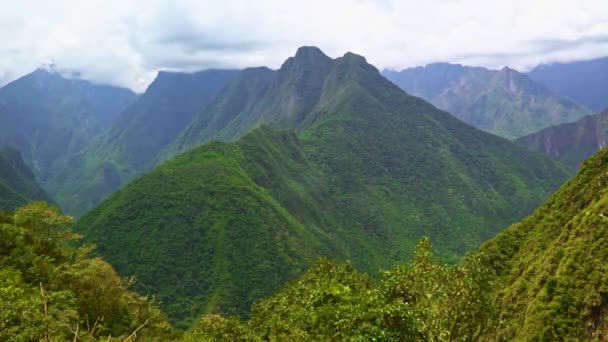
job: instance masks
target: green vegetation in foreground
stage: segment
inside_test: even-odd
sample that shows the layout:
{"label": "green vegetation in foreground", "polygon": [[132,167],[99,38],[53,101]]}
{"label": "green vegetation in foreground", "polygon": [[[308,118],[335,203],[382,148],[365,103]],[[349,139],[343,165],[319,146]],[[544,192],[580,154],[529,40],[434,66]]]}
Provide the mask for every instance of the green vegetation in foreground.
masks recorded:
{"label": "green vegetation in foreground", "polygon": [[26,165],[19,152],[11,148],[0,148],[0,210],[11,211],[33,200],[50,200],[47,194],[40,187],[36,181],[34,176],[30,169]]}
{"label": "green vegetation in foreground", "polygon": [[487,257],[491,267],[496,270],[498,277],[496,286],[500,313],[500,323],[497,334],[504,340],[532,340],[545,341],[568,340],[606,340],[608,336],[608,322],[605,318],[608,312],[608,149],[604,149],[583,164],[577,176],[568,182],[531,216],[513,225],[482,246],[481,250]]}
{"label": "green vegetation in foreground", "polygon": [[496,312],[489,294],[491,289],[487,270],[483,267],[479,257],[469,257],[459,266],[449,267],[435,262],[431,253],[430,241],[425,237],[418,245],[416,255],[410,263],[389,271],[382,272],[377,282],[357,271],[349,264],[336,264],[325,259],[319,260],[301,277],[270,298],[259,301],[253,308],[250,318],[246,321],[214,315],[206,316],[184,336],[183,341],[442,341],[480,341],[492,336],[497,323]]}
{"label": "green vegetation in foreground", "polygon": [[76,248],[71,245],[81,237],[70,230],[71,217],[63,215],[55,208],[43,202],[33,202],[11,213],[0,213],[0,341],[50,341],[85,340],[124,341],[133,340],[135,336],[146,339],[156,336],[162,340],[171,340],[171,327],[155,303],[128,290],[131,281],[120,278],[109,264],[99,258],[90,256],[91,246]]}

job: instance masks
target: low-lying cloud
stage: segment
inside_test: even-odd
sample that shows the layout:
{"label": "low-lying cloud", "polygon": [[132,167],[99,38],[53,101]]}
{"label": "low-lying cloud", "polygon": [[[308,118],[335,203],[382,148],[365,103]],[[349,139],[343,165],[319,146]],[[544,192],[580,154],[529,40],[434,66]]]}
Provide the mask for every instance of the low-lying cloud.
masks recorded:
{"label": "low-lying cloud", "polygon": [[447,61],[497,68],[507,65],[524,70],[539,63],[585,59],[606,55],[608,50],[608,8],[604,0],[575,1],[553,0],[524,1],[442,0],[413,1],[407,0],[312,0],[302,1],[266,0],[255,1],[235,0],[147,1],[97,0],[79,1],[67,0],[43,1],[23,0],[3,4],[0,18],[0,83],[6,83],[51,60],[62,70],[78,70],[82,77],[97,82],[116,84],[142,91],[153,78],[158,70],[191,71],[207,68],[238,68],[263,65],[276,68],[301,45],[317,45],[331,56],[338,56],[348,51],[359,53],[380,68],[398,69],[432,62]]}

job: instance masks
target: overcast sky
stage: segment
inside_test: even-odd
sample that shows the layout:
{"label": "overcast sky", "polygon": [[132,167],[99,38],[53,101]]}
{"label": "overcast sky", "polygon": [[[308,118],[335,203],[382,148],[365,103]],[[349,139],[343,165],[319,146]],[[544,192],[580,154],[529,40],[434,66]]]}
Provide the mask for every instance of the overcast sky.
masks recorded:
{"label": "overcast sky", "polygon": [[126,86],[138,91],[143,91],[159,70],[191,71],[208,68],[229,67],[238,68],[263,65],[276,68],[301,45],[316,45],[334,58],[350,51],[361,54],[378,67],[398,69],[440,61],[446,61],[497,68],[507,65],[523,70],[542,62],[578,60],[608,55],[608,0],[346,0],[209,0],[174,1],[84,0],[77,1],[59,0],[0,0],[0,84],[4,84],[52,60],[59,69],[80,71],[83,78],[99,82]]}

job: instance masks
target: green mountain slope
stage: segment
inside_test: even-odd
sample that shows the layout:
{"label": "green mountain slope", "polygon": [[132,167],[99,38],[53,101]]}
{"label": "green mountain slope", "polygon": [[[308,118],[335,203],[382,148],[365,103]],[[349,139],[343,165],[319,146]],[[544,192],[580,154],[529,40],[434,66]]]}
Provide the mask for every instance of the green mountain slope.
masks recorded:
{"label": "green mountain slope", "polygon": [[49,189],[63,208],[72,214],[80,215],[95,206],[110,194],[135,177],[157,165],[157,154],[167,145],[173,141],[175,137],[227,82],[236,75],[238,71],[228,70],[206,70],[190,74],[169,72],[159,72],[158,76],[139,99],[124,111],[109,130],[90,144],[83,152],[73,158],[62,168],[57,170],[50,181]]}
{"label": "green mountain slope", "polygon": [[41,200],[50,201],[49,196],[40,187],[37,183],[33,174],[23,160],[19,152],[11,148],[0,148],[0,211],[11,211],[33,200]]}
{"label": "green mountain slope", "polygon": [[605,319],[608,308],[608,248],[608,151],[604,149],[584,163],[576,177],[568,182],[531,216],[513,225],[485,244],[481,248],[499,274],[499,299],[502,305],[501,312],[502,327],[500,331],[505,340],[586,340],[594,333],[601,341],[608,337],[608,323]]}
{"label": "green mountain slope", "polygon": [[574,171],[578,169],[582,162],[608,145],[608,109],[597,114],[584,117],[576,122],[548,127],[538,132],[517,139],[516,142],[521,144],[535,151],[543,153],[550,158],[554,160],[558,160]]}
{"label": "green mountain slope", "polygon": [[525,75],[507,67],[500,70],[491,70],[444,63],[439,63],[421,67],[406,69],[400,72],[385,71],[384,75],[407,92],[425,99],[440,108],[452,113],[463,121],[483,130],[511,139],[535,132],[551,125],[572,122],[590,113],[587,109],[580,106],[563,96],[553,92]]}
{"label": "green mountain slope", "polygon": [[39,69],[34,72],[12,82],[0,89],[0,114],[2,121],[0,128],[0,145],[13,147],[20,151],[26,161],[41,182],[45,183],[52,169],[61,165],[68,157],[77,153],[83,148],[97,135],[103,132],[118,114],[123,109],[135,100],[136,96],[131,90],[101,85],[95,85],[83,80],[63,78],[58,72]]}
{"label": "green mountain slope", "polygon": [[[563,170],[547,159],[508,141],[473,128],[422,100],[408,95],[386,79],[362,57],[349,53],[321,65],[320,81],[308,60],[286,65],[294,69],[292,84],[296,110],[277,113],[274,106],[257,112],[256,126],[263,122],[282,127],[288,118],[297,133],[261,127],[233,143],[209,143],[169,161],[118,191],[79,221],[78,226],[96,242],[101,253],[124,274],[138,276],[142,291],[156,293],[166,306],[173,319],[191,318],[197,313],[214,311],[244,313],[253,299],[266,295],[303,269],[314,256],[321,255],[352,259],[359,268],[374,272],[411,256],[416,242],[423,235],[431,236],[442,259],[454,261],[505,226],[528,214],[568,177]],[[268,92],[264,99],[281,99],[279,92],[290,92],[279,87],[264,88],[267,82],[254,77],[251,83],[236,78],[212,103],[222,103],[221,94],[231,94],[237,82],[252,93]],[[232,113],[223,124],[227,132],[245,120],[246,111],[227,110],[212,113]],[[318,55],[316,48],[301,48],[297,55]],[[241,107],[253,108],[264,103],[254,99]]]}
{"label": "green mountain slope", "polygon": [[[156,294],[172,317],[179,320],[190,319],[203,312],[220,311],[230,313],[244,313],[256,299],[274,292],[280,285],[304,271],[317,254],[336,256],[343,255],[328,232],[319,229],[313,222],[321,223],[325,193],[316,186],[322,184],[320,176],[303,157],[300,144],[294,134],[274,132],[264,128],[254,132],[236,144],[213,143],[194,150],[158,167],[111,196],[98,207],[82,218],[78,224],[97,245],[100,253],[106,255],[120,273],[137,275],[140,291]],[[263,186],[276,184],[276,195]],[[304,219],[299,221],[292,214],[300,214]],[[287,203],[283,207],[278,199]]]}
{"label": "green mountain slope", "polygon": [[608,56],[595,59],[563,63],[542,64],[536,67],[528,73],[530,77],[539,83],[543,84],[549,88],[572,99],[578,103],[594,111],[601,111],[608,106],[608,96],[606,96],[606,89],[608,89]]}

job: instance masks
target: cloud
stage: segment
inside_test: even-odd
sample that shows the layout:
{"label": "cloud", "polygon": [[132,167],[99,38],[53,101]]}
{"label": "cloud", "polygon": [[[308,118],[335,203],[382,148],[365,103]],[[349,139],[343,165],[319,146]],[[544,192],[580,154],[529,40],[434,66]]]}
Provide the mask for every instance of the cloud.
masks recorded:
{"label": "cloud", "polygon": [[301,45],[317,45],[331,56],[338,56],[348,51],[359,53],[380,68],[401,68],[440,61],[449,61],[497,68],[507,65],[524,70],[538,63],[591,58],[605,55],[608,50],[608,8],[604,0],[572,1],[558,0],[512,1],[458,0],[313,0],[301,1],[279,0],[184,0],[180,1],[158,0],[93,0],[83,1],[65,0],[45,1],[23,0],[3,4],[0,19],[0,83],[5,83],[30,71],[49,60],[53,60],[61,70],[78,70],[84,78],[99,82],[126,86],[142,91],[159,70],[190,71],[213,67],[237,68],[265,65],[276,68]]}

